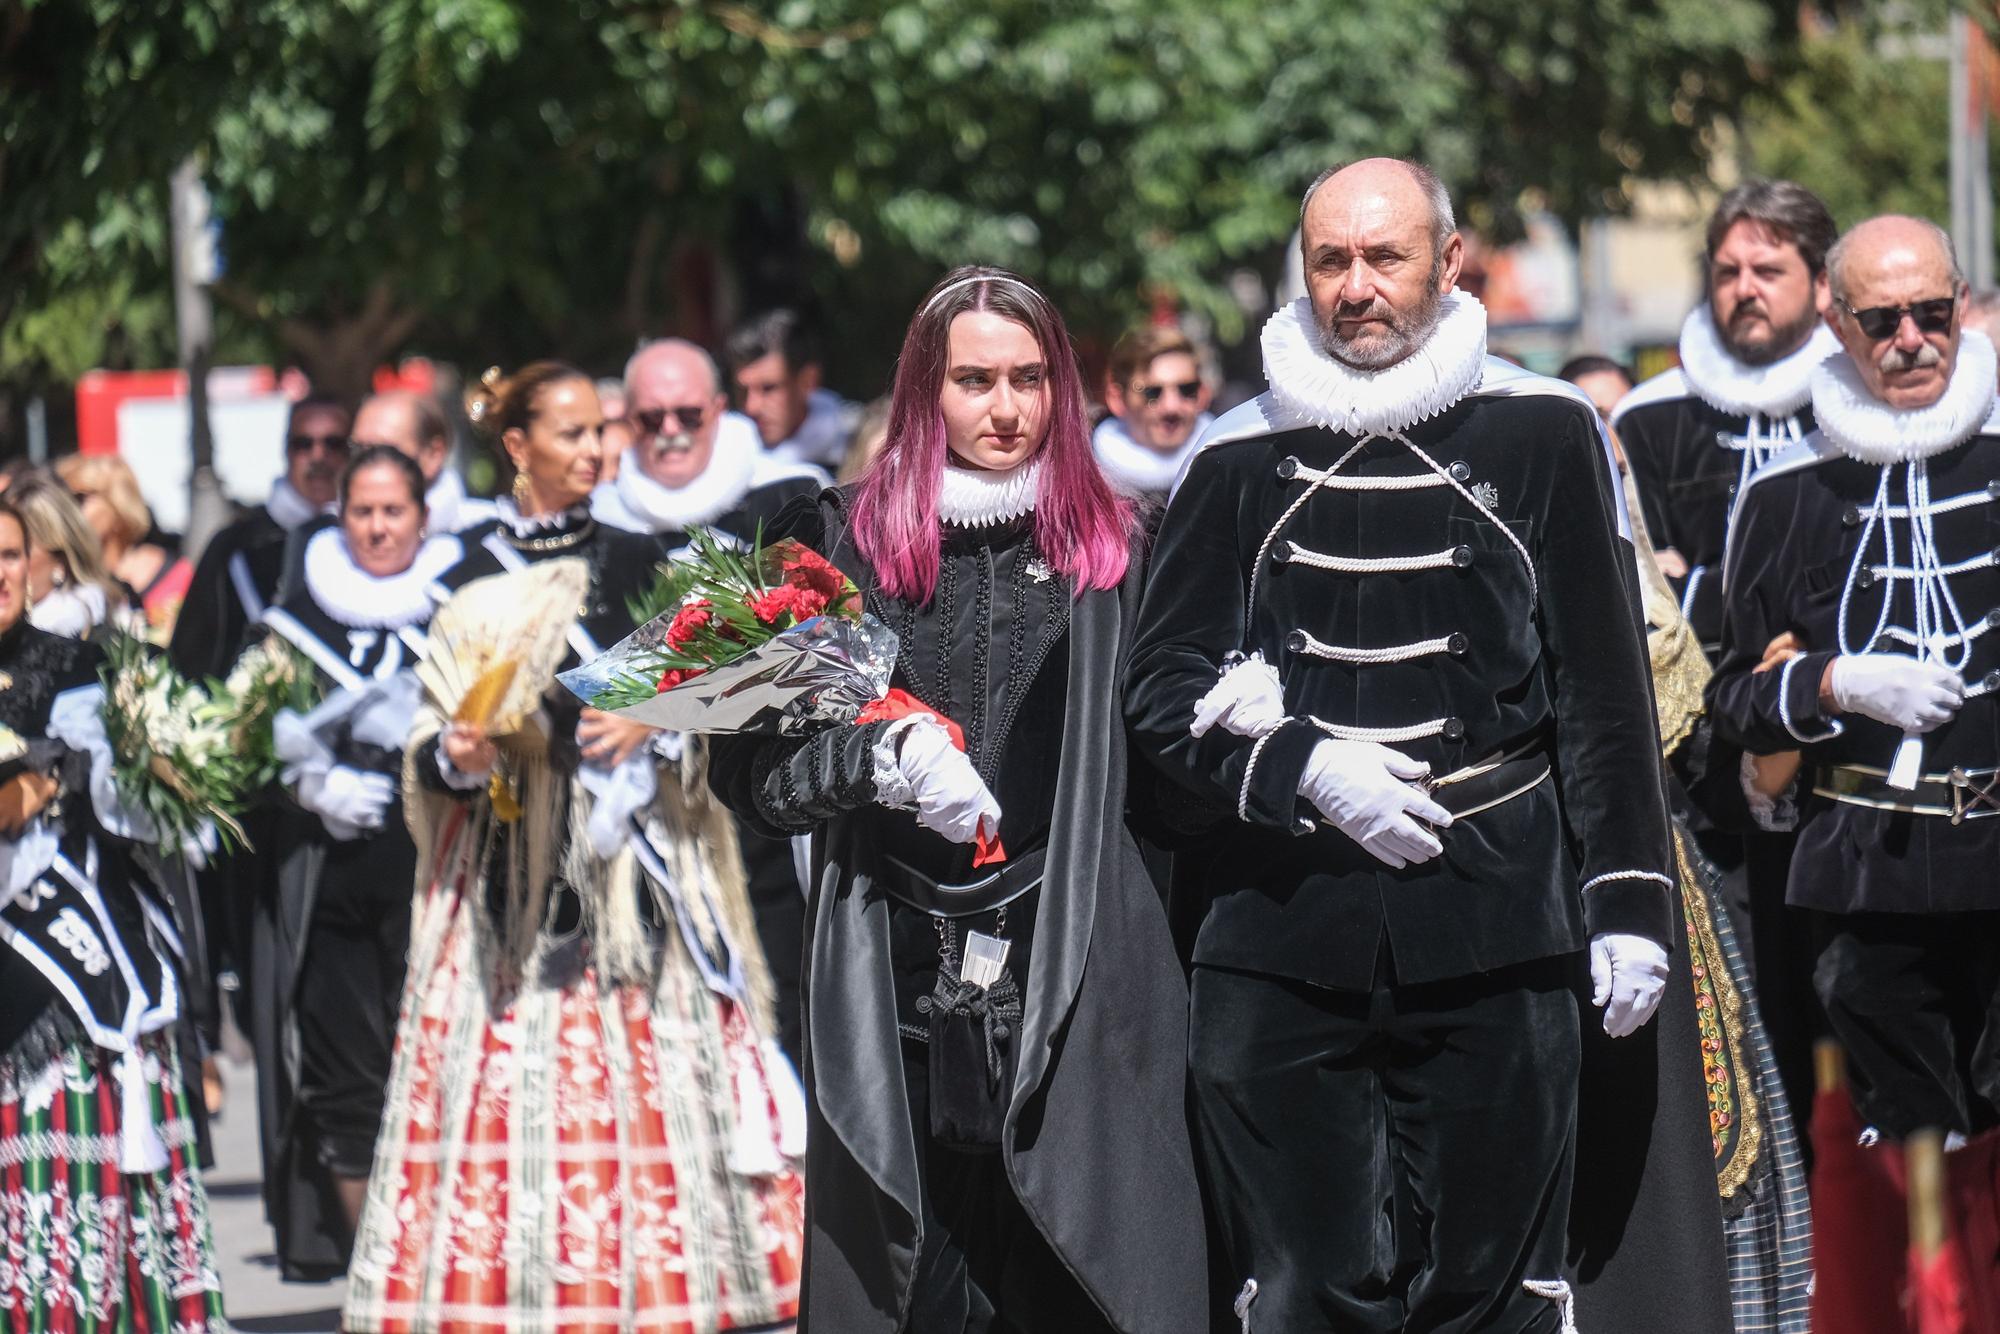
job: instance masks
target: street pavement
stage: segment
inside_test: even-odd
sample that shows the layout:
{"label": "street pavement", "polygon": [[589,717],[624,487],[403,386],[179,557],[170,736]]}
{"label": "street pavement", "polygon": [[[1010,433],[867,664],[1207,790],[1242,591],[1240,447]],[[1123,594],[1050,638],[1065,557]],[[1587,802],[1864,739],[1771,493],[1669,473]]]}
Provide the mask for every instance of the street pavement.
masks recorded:
{"label": "street pavement", "polygon": [[220,1064],[228,1087],[222,1117],[212,1126],[216,1166],[203,1176],[209,1195],[216,1260],[221,1275],[225,1308],[233,1328],[248,1334],[329,1334],[336,1329],[345,1292],[345,1280],[311,1284],[281,1282],[271,1232],[263,1216],[257,1130],[255,1073],[246,1047],[233,1031],[226,1035]]}

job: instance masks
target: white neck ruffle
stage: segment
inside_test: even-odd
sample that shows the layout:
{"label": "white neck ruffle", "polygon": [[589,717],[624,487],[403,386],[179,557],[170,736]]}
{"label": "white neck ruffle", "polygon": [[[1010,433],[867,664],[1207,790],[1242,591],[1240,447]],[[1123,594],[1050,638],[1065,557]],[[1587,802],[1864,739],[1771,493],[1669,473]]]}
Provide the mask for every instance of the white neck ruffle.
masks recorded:
{"label": "white neck ruffle", "polygon": [[265,504],[266,511],[280,527],[288,531],[322,513],[330,512],[333,507],[315,508],[282,476],[274,482]]}
{"label": "white neck ruffle", "polygon": [[1199,440],[1213,420],[1211,414],[1203,413],[1198,416],[1186,441],[1173,451],[1159,451],[1141,444],[1133,439],[1125,422],[1116,416],[1107,416],[1093,432],[1093,452],[1100,466],[1116,490],[1129,496],[1161,495],[1170,490],[1187,458],[1196,450]]}
{"label": "white neck ruffle", "polygon": [[989,471],[951,465],[943,468],[939,496],[939,517],[945,524],[973,528],[1009,522],[1034,511],[1043,462],[1038,458],[1004,472]]}
{"label": "white neck ruffle", "polygon": [[1279,309],[1266,324],[1261,339],[1266,376],[1278,406],[1306,422],[1359,436],[1397,432],[1446,411],[1477,387],[1485,364],[1487,319],[1485,309],[1475,297],[1456,289],[1443,298],[1441,318],[1427,339],[1405,359],[1379,371],[1364,371],[1349,366],[1325,352],[1307,296]]}
{"label": "white neck ruffle", "polygon": [[1842,350],[1838,339],[1823,322],[1816,323],[1805,344],[1786,356],[1766,365],[1753,366],[1740,361],[1726,347],[1715,324],[1710,306],[1705,302],[1690,312],[1683,325],[1678,346],[1683,376],[1692,392],[1710,407],[1733,416],[1789,417],[1812,399],[1812,377],[1819,364]]}
{"label": "white neck ruffle", "polygon": [[511,496],[501,496],[494,501],[497,518],[517,537],[529,538],[556,530],[567,530],[581,526],[592,518],[588,499],[564,509],[529,515],[523,515]]}
{"label": "white neck ruffle", "polygon": [[308,539],[304,556],[304,581],[313,598],[337,623],[356,628],[399,629],[428,619],[435,606],[430,589],[437,579],[463,558],[463,547],[455,536],[433,536],[423,543],[408,570],[381,578],[364,571],[352,558],[344,533],[338,526],[321,529]]}
{"label": "white neck ruffle", "polygon": [[1996,412],[1996,356],[1993,344],[1981,333],[1968,329],[1963,332],[1953,373],[1941,398],[1921,409],[1897,409],[1872,396],[1848,355],[1830,358],[1817,369],[1812,380],[1812,401],[1818,429],[1840,452],[1860,461],[1879,465],[1930,457],[1951,449],[1977,433]]}
{"label": "white neck ruffle", "polygon": [[721,418],[707,468],[683,487],[668,487],[644,473],[637,444],[625,449],[617,478],[611,484],[623,509],[647,531],[685,531],[691,527],[707,525],[740,504],[752,486],[764,448],[752,421],[732,413]]}

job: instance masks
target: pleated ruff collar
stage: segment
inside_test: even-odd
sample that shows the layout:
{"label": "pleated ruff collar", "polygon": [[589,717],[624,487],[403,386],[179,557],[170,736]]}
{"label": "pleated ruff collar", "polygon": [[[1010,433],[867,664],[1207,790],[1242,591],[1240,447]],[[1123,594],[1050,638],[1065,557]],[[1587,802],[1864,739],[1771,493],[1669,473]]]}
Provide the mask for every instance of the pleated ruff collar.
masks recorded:
{"label": "pleated ruff collar", "polygon": [[1213,420],[1211,414],[1203,413],[1196,420],[1187,440],[1175,450],[1162,452],[1141,444],[1132,437],[1125,422],[1115,416],[1107,416],[1093,432],[1093,451],[1101,468],[1115,488],[1128,495],[1163,494],[1171,488],[1187,458],[1195,452],[1201,437]]}
{"label": "pleated ruff collar", "polygon": [[307,588],[317,604],[339,623],[356,628],[398,629],[427,620],[435,606],[430,589],[437,579],[463,558],[463,547],[456,537],[440,535],[429,538],[419,549],[411,566],[401,573],[385,577],[370,575],[352,559],[343,530],[336,526],[320,530],[308,539],[304,559],[304,575]]}
{"label": "pleated ruff collar", "polygon": [[285,477],[280,477],[274,483],[265,502],[265,510],[279,526],[288,531],[322,513],[330,512],[332,507],[316,508],[300,494]]}
{"label": "pleated ruff collar", "polygon": [[974,529],[1011,522],[1034,511],[1043,461],[1038,458],[1004,472],[986,471],[947,464],[943,470],[939,495],[939,517],[945,524]]}
{"label": "pleated ruff collar", "polygon": [[1310,423],[1359,436],[1398,432],[1446,411],[1478,387],[1486,353],[1487,316],[1483,305],[1469,294],[1456,290],[1444,296],[1439,323],[1426,340],[1404,360],[1374,372],[1349,367],[1326,352],[1314,321],[1309,296],[1280,308],[1266,323],[1261,339],[1266,376],[1278,406]]}
{"label": "pleated ruff collar", "polygon": [[1733,416],[1787,417],[1794,414],[1812,398],[1812,376],[1821,363],[1843,350],[1838,339],[1824,323],[1816,324],[1810,337],[1800,348],[1770,364],[1755,367],[1738,360],[1723,342],[1706,301],[1690,312],[1682,327],[1678,347],[1683,377],[1694,394],[1710,407]]}
{"label": "pleated ruff collar", "polygon": [[617,498],[628,512],[646,521],[648,531],[681,530],[709,524],[741,503],[753,485],[764,448],[753,424],[733,413],[722,416],[707,468],[683,487],[668,487],[645,474],[640,462],[639,445],[629,446],[624,452],[618,477],[612,482]]}
{"label": "pleated ruff collar", "polygon": [[496,498],[495,504],[499,520],[515,537],[525,539],[566,532],[581,528],[591,521],[590,503],[587,499],[567,508],[529,516],[522,515],[511,496]]}
{"label": "pleated ruff collar", "polygon": [[1859,461],[1879,465],[1931,457],[1949,450],[1978,433],[1996,411],[1996,353],[1987,336],[1969,329],[1963,332],[1951,379],[1939,400],[1925,409],[1896,409],[1871,395],[1851,359],[1845,354],[1828,359],[1817,368],[1811,383],[1813,411],[1821,434],[1840,452]]}

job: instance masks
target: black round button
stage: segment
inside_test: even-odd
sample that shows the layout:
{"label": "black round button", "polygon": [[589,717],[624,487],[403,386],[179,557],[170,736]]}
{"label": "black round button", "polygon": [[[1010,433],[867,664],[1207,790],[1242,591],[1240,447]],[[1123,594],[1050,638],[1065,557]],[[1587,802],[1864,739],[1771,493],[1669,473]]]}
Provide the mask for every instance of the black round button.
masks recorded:
{"label": "black round button", "polygon": [[2000,479],[1996,479],[1989,482],[1986,487],[1986,494],[1991,499],[2000,499]]}
{"label": "black round button", "polygon": [[1987,673],[1981,681],[1982,692],[2000,691],[2000,670],[1995,670]]}
{"label": "black round button", "polygon": [[1287,634],[1285,644],[1288,651],[1294,654],[1299,654],[1305,651],[1308,641],[1306,633],[1301,629],[1294,629]]}
{"label": "black round button", "polygon": [[1844,527],[1857,527],[1861,522],[1862,516],[1859,507],[1854,505],[1849,505],[1842,511],[1841,520]]}
{"label": "black round button", "polygon": [[1894,643],[1893,638],[1885,634],[1874,639],[1869,646],[1869,651],[1875,653],[1885,653],[1894,651]]}
{"label": "black round button", "polygon": [[1444,720],[1441,735],[1446,741],[1455,743],[1463,740],[1466,733],[1465,724],[1459,718],[1454,717]]}
{"label": "black round button", "polygon": [[1291,561],[1291,548],[1290,543],[1282,543],[1273,547],[1270,554],[1270,558],[1274,566],[1283,567]]}
{"label": "black round button", "polygon": [[1294,456],[1286,456],[1277,466],[1277,475],[1281,480],[1290,481],[1296,477],[1300,468],[1300,461]]}
{"label": "black round button", "polygon": [[1877,576],[1872,568],[1863,568],[1858,574],[1856,581],[1858,587],[1869,588],[1876,582]]}
{"label": "black round button", "polygon": [[1455,657],[1464,657],[1469,650],[1469,638],[1462,632],[1454,632],[1447,637],[1446,648],[1447,653]]}
{"label": "black round button", "polygon": [[1471,476],[1471,470],[1468,463],[1462,460],[1452,462],[1448,470],[1451,477],[1461,483],[1468,481]]}
{"label": "black round button", "polygon": [[1995,608],[1987,613],[1985,620],[1986,624],[1989,629],[2000,629],[2000,608]]}
{"label": "black round button", "polygon": [[1737,484],[1731,484],[1728,488],[1727,494],[1731,497],[1738,495],[1739,487]]}
{"label": "black round button", "polygon": [[1451,554],[1451,561],[1456,568],[1463,569],[1471,567],[1474,560],[1473,550],[1469,545],[1461,544],[1455,547]]}

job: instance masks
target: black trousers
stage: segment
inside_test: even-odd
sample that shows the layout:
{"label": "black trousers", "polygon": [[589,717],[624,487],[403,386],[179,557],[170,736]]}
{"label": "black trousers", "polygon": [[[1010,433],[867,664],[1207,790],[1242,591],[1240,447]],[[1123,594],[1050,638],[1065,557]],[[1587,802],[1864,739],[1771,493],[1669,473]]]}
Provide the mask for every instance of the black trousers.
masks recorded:
{"label": "black trousers", "polygon": [[2000,911],[1944,914],[1827,914],[1823,919],[1824,940],[1815,979],[1833,1030],[1848,1055],[1851,1087],[1862,1119],[1894,1139],[1926,1127],[1972,1133],[2000,1125]]}
{"label": "black trousers", "polygon": [[320,1164],[339,1176],[364,1178],[369,1174],[392,1069],[395,1036],[410,939],[410,902],[416,852],[399,824],[367,839],[330,845],[299,970],[295,1003],[299,1042],[299,1101],[309,1120]]}
{"label": "black trousers", "polygon": [[1564,956],[1441,984],[1397,985],[1386,970],[1369,993],[1337,992],[1274,976],[1197,967],[1192,978],[1190,1053],[1197,1150],[1214,1231],[1229,1273],[1220,1306],[1255,1280],[1246,1329],[1272,1334],[1500,1331],[1545,1334],[1561,1326],[1558,1303],[1523,1286],[1562,1280],[1573,1163],[1579,1064],[1579,1019],[1570,981],[1577,960]]}

